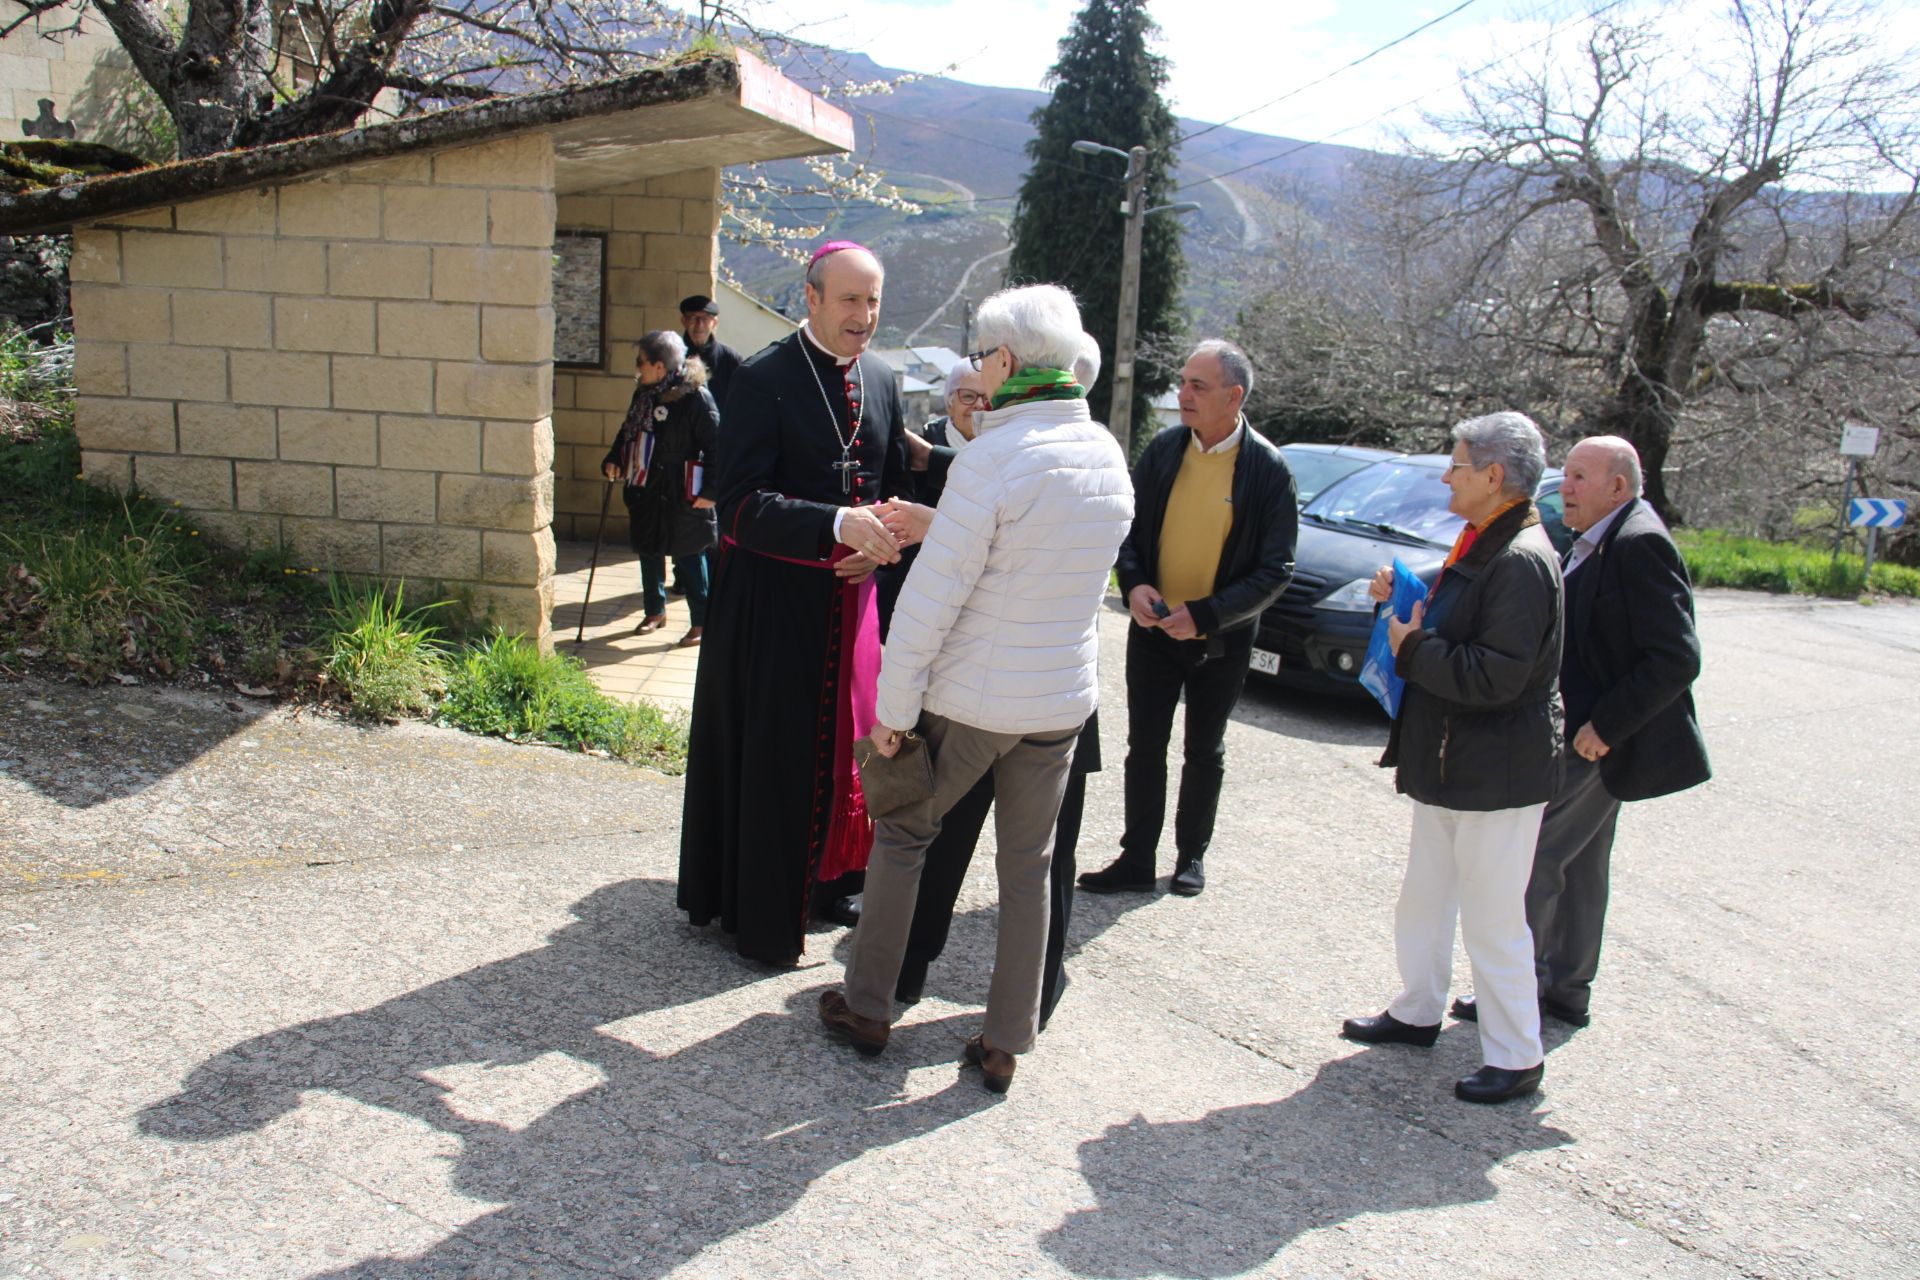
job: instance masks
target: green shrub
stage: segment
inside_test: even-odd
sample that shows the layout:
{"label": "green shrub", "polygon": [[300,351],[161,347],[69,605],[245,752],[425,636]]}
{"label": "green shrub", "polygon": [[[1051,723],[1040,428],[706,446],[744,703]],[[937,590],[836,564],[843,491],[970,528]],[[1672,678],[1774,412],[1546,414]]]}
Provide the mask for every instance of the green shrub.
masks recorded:
{"label": "green shrub", "polygon": [[1868,591],[1901,596],[1920,596],[1920,569],[1881,562],[1875,564],[1870,585],[1863,581],[1863,556],[1843,553],[1836,560],[1830,546],[1772,542],[1715,531],[1682,529],[1675,535],[1696,586],[1719,586],[1846,598]]}
{"label": "green shrub", "polygon": [[598,690],[576,657],[544,653],[522,637],[497,633],[465,652],[456,665],[438,718],[468,731],[600,751],[616,757],[675,772],[684,767],[685,729],[682,721],[649,704],[623,704]]}
{"label": "green shrub", "polygon": [[32,638],[73,667],[83,680],[93,684],[126,667],[171,673],[186,662],[192,650],[194,624],[191,575],[198,559],[184,552],[178,537],[143,506],[122,504],[120,519],[99,521],[68,532],[0,536],[8,561],[13,562],[12,583],[23,589],[29,618],[38,613]]}
{"label": "green shrub", "polygon": [[389,590],[377,580],[350,584],[336,578],[331,584],[331,602],[326,612],[328,632],[323,642],[325,676],[349,699],[356,714],[390,720],[405,712],[429,710],[446,683],[445,651],[438,639],[438,629],[425,618],[435,605],[409,611],[404,605],[404,582]]}

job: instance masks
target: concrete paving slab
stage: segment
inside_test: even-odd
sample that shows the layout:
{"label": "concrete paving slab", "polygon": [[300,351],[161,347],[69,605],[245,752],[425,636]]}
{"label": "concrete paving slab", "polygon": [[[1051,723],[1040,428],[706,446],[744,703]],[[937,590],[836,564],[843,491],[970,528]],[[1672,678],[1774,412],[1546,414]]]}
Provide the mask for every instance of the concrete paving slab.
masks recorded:
{"label": "concrete paving slab", "polygon": [[[1339,1018],[1380,1008],[1392,988],[1391,921],[1408,813],[1373,762],[1385,733],[1371,709],[1254,688],[1229,728],[1229,791],[1203,897],[1080,898],[1068,997],[1005,1100],[956,1068],[961,1041],[976,1029],[992,949],[991,833],[975,863],[949,949],[885,1055],[866,1061],[820,1036],[812,1001],[839,977],[847,934],[818,931],[801,971],[769,975],[672,910],[680,783],[615,763],[411,726],[371,729],[146,691],[9,686],[0,698],[0,1276],[449,1276],[1900,1276],[1920,1273],[1911,939],[1920,875],[1908,853],[1920,803],[1899,743],[1920,700],[1920,610],[1838,608],[1706,592],[1701,707],[1719,776],[1687,795],[1628,808],[1620,833],[1608,954],[1589,1030],[1552,1030],[1546,1093],[1527,1105],[1472,1109],[1448,1091],[1479,1059],[1474,1028],[1450,1024],[1432,1052],[1337,1040]],[[1097,865],[1118,840],[1120,729],[1115,716],[1090,796],[1082,865]],[[1121,618],[1109,618],[1103,681],[1117,707]]]}

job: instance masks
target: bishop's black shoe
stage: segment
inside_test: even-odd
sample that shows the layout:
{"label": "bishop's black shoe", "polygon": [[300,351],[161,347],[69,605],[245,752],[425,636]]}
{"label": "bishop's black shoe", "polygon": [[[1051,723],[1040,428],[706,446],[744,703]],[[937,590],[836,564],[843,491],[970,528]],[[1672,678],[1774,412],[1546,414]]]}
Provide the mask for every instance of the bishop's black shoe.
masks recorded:
{"label": "bishop's black shoe", "polygon": [[1525,1069],[1506,1069],[1486,1065],[1455,1085],[1456,1096],[1465,1101],[1484,1104],[1495,1104],[1531,1094],[1538,1090],[1544,1075],[1544,1063]]}
{"label": "bishop's black shoe", "polygon": [[1436,1042],[1440,1029],[1439,1025],[1421,1026],[1404,1023],[1393,1017],[1388,1011],[1378,1015],[1345,1019],[1341,1033],[1344,1038],[1364,1043],[1402,1043],[1420,1047],[1430,1047]]}
{"label": "bishop's black shoe", "polygon": [[849,895],[821,902],[816,905],[812,913],[815,920],[851,928],[859,924],[862,903],[857,895]]}

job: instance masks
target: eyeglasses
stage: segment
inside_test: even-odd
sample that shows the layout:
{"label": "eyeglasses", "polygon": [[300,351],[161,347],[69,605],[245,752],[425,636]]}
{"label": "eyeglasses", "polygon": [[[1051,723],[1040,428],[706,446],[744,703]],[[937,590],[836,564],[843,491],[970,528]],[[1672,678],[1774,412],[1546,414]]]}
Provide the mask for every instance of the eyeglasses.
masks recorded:
{"label": "eyeglasses", "polygon": [[1442,475],[1449,476],[1457,469],[1465,468],[1471,471],[1482,469],[1475,466],[1470,459],[1465,461],[1455,460],[1450,460]]}
{"label": "eyeglasses", "polygon": [[953,392],[953,398],[963,405],[974,407],[988,402],[989,397],[983,393],[967,389]]}
{"label": "eyeglasses", "polygon": [[965,357],[976,372],[982,369],[984,359],[995,354],[1005,344],[975,352],[969,353]]}

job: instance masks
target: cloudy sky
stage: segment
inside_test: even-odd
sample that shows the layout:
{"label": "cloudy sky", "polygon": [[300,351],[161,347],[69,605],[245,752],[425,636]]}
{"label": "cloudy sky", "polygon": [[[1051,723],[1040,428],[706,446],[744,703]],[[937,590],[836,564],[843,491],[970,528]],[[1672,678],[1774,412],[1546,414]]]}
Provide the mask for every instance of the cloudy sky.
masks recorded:
{"label": "cloudy sky", "polygon": [[[1160,49],[1171,61],[1170,95],[1177,113],[1215,123],[1230,119],[1252,131],[1313,140],[1330,139],[1368,147],[1390,147],[1395,126],[1417,131],[1419,110],[1450,105],[1457,74],[1503,58],[1537,63],[1568,44],[1583,15],[1599,3],[1621,15],[1659,11],[1664,25],[1714,27],[1725,6],[1713,0],[1467,0],[1435,0],[1157,0],[1149,6],[1164,32]],[[752,7],[769,27],[870,56],[884,66],[933,73],[954,62],[953,78],[975,83],[1038,89],[1082,0],[761,0]],[[1897,0],[1886,7],[1876,34],[1890,46],[1920,45],[1920,0]],[[1406,41],[1346,71],[1341,67],[1405,35]]]}

